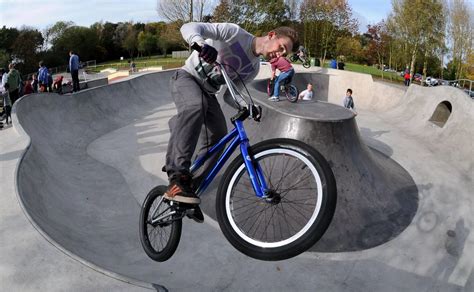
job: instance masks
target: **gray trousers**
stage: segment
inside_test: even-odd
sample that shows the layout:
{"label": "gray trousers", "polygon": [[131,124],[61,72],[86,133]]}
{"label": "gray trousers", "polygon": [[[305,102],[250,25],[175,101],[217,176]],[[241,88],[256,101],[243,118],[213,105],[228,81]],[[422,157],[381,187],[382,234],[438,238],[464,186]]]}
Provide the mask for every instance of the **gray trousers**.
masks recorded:
{"label": "gray trousers", "polygon": [[[206,152],[208,148],[217,142],[227,134],[227,129],[225,117],[215,95],[203,91],[201,87],[192,75],[179,68],[173,75],[170,82],[171,93],[177,109],[177,115],[171,118],[169,125],[171,134],[166,155],[166,169],[169,177],[178,174],[187,174],[191,165],[191,160],[194,153],[200,137],[201,137],[197,154],[200,155]],[[202,176],[207,171],[209,167],[217,158],[215,155],[213,159],[208,161],[194,177]]]}

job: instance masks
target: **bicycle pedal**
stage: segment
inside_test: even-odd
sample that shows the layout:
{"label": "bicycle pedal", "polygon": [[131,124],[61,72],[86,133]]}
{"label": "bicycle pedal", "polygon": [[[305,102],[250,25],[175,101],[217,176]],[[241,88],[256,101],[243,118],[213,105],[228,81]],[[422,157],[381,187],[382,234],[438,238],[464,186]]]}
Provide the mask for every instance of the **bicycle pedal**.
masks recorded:
{"label": "bicycle pedal", "polygon": [[202,212],[198,206],[197,208],[187,209],[186,212],[186,216],[191,219],[198,223],[203,223],[204,221],[204,217]]}

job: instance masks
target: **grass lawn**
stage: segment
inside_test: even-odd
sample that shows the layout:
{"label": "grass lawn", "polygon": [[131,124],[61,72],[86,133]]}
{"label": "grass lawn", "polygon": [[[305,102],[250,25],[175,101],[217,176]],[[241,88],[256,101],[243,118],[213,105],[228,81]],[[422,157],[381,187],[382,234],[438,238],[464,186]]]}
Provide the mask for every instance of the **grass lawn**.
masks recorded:
{"label": "grass lawn", "polygon": [[[169,57],[156,56],[136,58],[134,60],[137,69],[141,69],[143,68],[157,66],[161,66],[165,69],[175,68],[183,66],[186,59],[184,58],[171,58],[170,54]],[[89,71],[94,72],[98,72],[106,68],[114,68],[120,70],[130,70],[130,65],[127,60],[119,61],[121,60],[114,60],[98,64],[94,67],[89,67]]]}
{"label": "grass lawn", "polygon": [[[155,56],[135,58],[134,60],[137,69],[156,66],[163,66],[163,69],[177,68],[183,66],[186,59],[184,58],[171,58],[170,54],[169,57]],[[355,72],[369,74],[373,76],[374,78],[397,83],[403,83],[403,78],[396,72],[383,72],[383,71],[371,66],[363,65],[352,63],[345,63],[345,70]],[[103,69],[112,67],[121,70],[130,70],[130,65],[127,60],[120,61],[119,59],[98,64],[95,68],[91,67],[88,69],[92,72],[98,72]],[[329,61],[326,61],[324,67],[329,68]]]}
{"label": "grass lawn", "polygon": [[[382,79],[385,81],[400,83],[403,83],[404,81],[403,77],[399,76],[400,75],[396,72],[385,72],[381,70],[371,66],[363,65],[352,63],[345,63],[345,70],[360,73],[369,74],[373,76],[373,78],[378,79]],[[324,67],[329,68],[329,61],[326,61]]]}

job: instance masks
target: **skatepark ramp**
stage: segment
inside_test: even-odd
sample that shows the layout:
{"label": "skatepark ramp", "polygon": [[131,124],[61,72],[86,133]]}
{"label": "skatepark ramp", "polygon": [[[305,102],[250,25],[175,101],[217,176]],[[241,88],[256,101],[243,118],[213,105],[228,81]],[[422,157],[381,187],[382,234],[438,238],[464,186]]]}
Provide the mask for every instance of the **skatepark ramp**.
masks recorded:
{"label": "skatepark ramp", "polygon": [[[182,243],[174,257],[168,262],[158,264],[147,258],[140,245],[138,234],[138,222],[141,202],[152,187],[167,183],[165,175],[161,172],[169,136],[168,121],[175,113],[169,88],[169,80],[173,70],[141,75],[129,80],[80,92],[72,95],[34,94],[21,99],[16,105],[16,115],[21,127],[32,140],[18,168],[17,183],[20,202],[31,221],[45,237],[69,254],[98,269],[130,281],[153,284],[166,282],[168,286],[185,289],[208,289],[223,288],[232,276],[244,271],[255,272],[266,267],[266,263],[250,260],[233,249],[216,229],[214,203],[216,184],[212,185],[201,201],[207,224],[184,223]],[[247,122],[246,127],[251,144],[270,138],[285,137],[300,140],[317,149],[329,162],[337,181],[338,199],[335,216],[327,232],[307,254],[341,253],[365,251],[390,242],[396,238],[411,224],[419,206],[419,190],[411,175],[388,155],[367,146],[362,137],[354,114],[338,105],[347,87],[357,88],[364,76],[351,79],[331,72],[297,73],[294,79],[300,89],[309,81],[317,83],[317,100],[292,104],[286,102],[272,103],[268,101],[265,92],[265,79],[259,79],[249,85],[250,92],[263,108],[262,123]],[[472,105],[458,100],[457,93],[447,89],[431,94],[434,89],[411,86],[407,92],[400,96],[398,89],[385,89],[387,101],[377,99],[380,84],[367,80],[367,88],[360,88],[356,105],[368,111],[381,111],[400,123],[400,128],[409,123],[414,135],[422,130],[425,141],[433,141],[441,137],[446,140],[431,147],[452,147],[453,142],[448,140],[467,141],[465,135],[472,133],[472,129],[459,129]],[[433,126],[429,120],[438,105],[446,100],[452,104],[452,112],[443,127]],[[293,273],[303,273],[314,263],[303,255],[288,262]],[[220,266],[225,262],[233,262],[232,266],[203,276],[199,271],[205,266],[211,267]],[[255,287],[257,280],[240,281],[234,289]],[[285,279],[272,278],[271,287],[284,287]],[[457,161],[468,152],[469,145],[465,145],[461,152],[452,156]],[[221,102],[227,118],[234,113],[234,109]],[[317,283],[301,281],[300,289],[309,289]],[[169,272],[180,271],[188,276],[185,282],[181,276]],[[469,170],[468,161],[460,164]],[[336,82],[343,83],[336,89]],[[392,94],[398,98],[389,99]]]}

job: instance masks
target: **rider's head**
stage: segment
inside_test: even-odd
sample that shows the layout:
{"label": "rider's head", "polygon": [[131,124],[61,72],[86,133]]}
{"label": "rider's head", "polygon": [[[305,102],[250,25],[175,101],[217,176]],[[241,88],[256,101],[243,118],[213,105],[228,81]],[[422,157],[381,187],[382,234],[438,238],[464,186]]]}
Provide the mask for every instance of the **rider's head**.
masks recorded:
{"label": "rider's head", "polygon": [[307,88],[308,91],[312,91],[313,87],[311,83],[308,83]]}
{"label": "rider's head", "polygon": [[270,59],[274,58],[280,55],[285,55],[289,53],[294,51],[294,48],[298,48],[299,44],[298,36],[297,32],[293,29],[289,27],[279,27],[267,33],[267,35],[258,39],[256,45],[255,51],[256,53],[264,56],[265,58]]}

